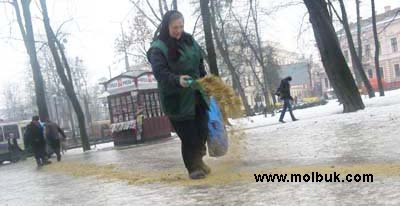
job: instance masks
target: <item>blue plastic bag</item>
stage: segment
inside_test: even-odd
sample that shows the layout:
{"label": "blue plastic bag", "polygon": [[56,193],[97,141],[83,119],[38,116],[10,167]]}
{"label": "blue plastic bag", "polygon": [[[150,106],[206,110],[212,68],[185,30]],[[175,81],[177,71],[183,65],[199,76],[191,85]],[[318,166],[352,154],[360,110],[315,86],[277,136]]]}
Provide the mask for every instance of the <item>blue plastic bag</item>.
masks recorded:
{"label": "blue plastic bag", "polygon": [[209,133],[209,137],[207,138],[207,142],[208,152],[211,157],[219,157],[225,155],[228,149],[228,138],[226,130],[223,121],[221,112],[216,100],[214,97],[210,97],[210,101],[208,114],[209,118],[208,123]]}

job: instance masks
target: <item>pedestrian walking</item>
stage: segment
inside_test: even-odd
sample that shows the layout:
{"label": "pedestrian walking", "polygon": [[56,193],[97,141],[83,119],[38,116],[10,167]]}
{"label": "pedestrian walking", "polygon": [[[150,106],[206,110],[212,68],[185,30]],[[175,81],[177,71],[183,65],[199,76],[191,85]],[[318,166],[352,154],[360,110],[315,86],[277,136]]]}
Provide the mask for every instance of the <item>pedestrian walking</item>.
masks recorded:
{"label": "pedestrian walking", "polygon": [[298,120],[294,115],[292,109],[291,101],[293,101],[293,97],[291,96],[290,87],[290,81],[292,81],[292,77],[291,76],[285,77],[287,78],[282,79],[280,85],[275,94],[280,97],[280,98],[283,102],[283,108],[278,122],[285,123],[284,118],[286,112],[288,109],[291,116],[293,122]]}

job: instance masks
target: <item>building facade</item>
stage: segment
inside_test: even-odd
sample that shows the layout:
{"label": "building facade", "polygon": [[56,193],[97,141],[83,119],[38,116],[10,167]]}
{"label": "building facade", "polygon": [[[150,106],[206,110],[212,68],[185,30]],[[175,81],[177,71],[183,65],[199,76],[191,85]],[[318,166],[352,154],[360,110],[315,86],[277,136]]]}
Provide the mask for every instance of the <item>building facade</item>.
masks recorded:
{"label": "building facade", "polygon": [[[380,45],[380,54],[379,58],[380,62],[380,70],[382,74],[382,79],[385,89],[389,89],[400,88],[400,50],[399,46],[400,40],[400,8],[392,9],[389,6],[385,7],[385,12],[376,16],[377,22],[377,28]],[[376,73],[374,60],[375,52],[375,48],[372,24],[371,18],[369,18],[361,21],[361,28],[362,32],[361,36],[362,42],[362,62],[366,74],[370,80],[373,87],[376,89]],[[341,30],[337,33],[343,53],[354,75],[353,67],[351,61],[351,56],[346,36],[344,31]],[[357,36],[357,25],[353,23],[350,26],[355,46],[358,47]],[[358,48],[356,48],[357,52]]]}

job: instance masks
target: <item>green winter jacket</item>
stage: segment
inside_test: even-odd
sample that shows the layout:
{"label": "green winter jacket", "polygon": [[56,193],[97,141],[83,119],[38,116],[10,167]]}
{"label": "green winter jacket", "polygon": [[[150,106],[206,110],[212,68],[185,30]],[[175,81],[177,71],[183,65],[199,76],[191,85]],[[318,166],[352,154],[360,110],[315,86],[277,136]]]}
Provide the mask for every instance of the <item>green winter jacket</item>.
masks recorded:
{"label": "green winter jacket", "polygon": [[179,85],[179,76],[184,75],[189,75],[195,80],[200,78],[206,75],[203,64],[202,59],[201,49],[197,43],[193,40],[193,45],[187,45],[178,41],[178,44],[182,44],[179,51],[181,55],[175,62],[169,58],[167,45],[162,40],[156,40],[152,43],[147,55],[152,67],[153,73],[158,82],[158,87],[160,91],[160,99],[163,112],[172,120],[176,121],[180,121],[194,119],[195,115],[195,108],[196,104],[203,104],[208,110],[208,105],[209,99],[200,85],[196,82],[190,88],[184,88]]}

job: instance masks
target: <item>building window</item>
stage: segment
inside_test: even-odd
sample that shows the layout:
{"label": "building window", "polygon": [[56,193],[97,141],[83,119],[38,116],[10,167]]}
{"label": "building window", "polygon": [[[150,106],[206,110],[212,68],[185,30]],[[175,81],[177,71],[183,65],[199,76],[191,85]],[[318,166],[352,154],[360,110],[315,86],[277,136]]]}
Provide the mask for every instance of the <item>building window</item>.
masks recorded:
{"label": "building window", "polygon": [[368,69],[368,76],[370,79],[373,78],[373,70],[372,69]]}
{"label": "building window", "polygon": [[9,138],[11,133],[13,134],[15,138],[19,139],[20,138],[18,130],[18,125],[14,124],[10,125],[5,125],[3,128],[4,137],[4,141],[8,139]]}
{"label": "building window", "polygon": [[347,62],[349,59],[349,55],[348,50],[344,50],[344,52],[343,53],[346,60]]}
{"label": "building window", "polygon": [[394,66],[395,70],[395,76],[396,78],[400,77],[400,68],[399,64],[395,64]]}
{"label": "building window", "polygon": [[365,46],[365,56],[366,58],[370,58],[371,56],[371,48],[369,44]]}
{"label": "building window", "polygon": [[392,52],[397,52],[398,50],[397,38],[391,38],[391,42]]}

